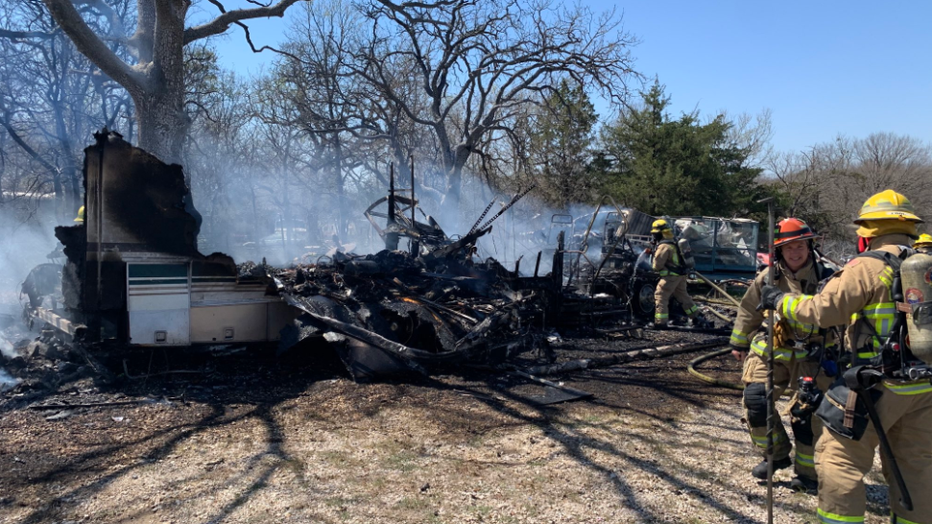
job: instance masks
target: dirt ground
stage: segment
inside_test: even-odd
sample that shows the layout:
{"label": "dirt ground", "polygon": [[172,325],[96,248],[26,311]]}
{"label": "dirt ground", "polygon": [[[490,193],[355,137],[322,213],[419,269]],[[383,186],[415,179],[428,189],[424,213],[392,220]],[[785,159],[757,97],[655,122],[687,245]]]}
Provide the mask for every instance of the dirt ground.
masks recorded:
{"label": "dirt ground", "polygon": [[[547,389],[520,376],[464,368],[406,381],[355,384],[334,355],[311,349],[275,357],[274,353],[246,351],[221,357],[186,357],[161,350],[136,354],[106,381],[80,363],[49,360],[45,374],[0,394],[0,523],[466,523],[657,523],[766,522],[766,484],[753,479],[748,472],[758,461],[740,419],[740,391],[710,385],[687,373],[687,362],[710,350],[567,373],[547,378],[593,394],[588,398],[547,405],[538,402]],[[610,356],[637,347],[711,339],[710,335],[647,331],[634,339],[567,335],[554,346],[559,361]],[[790,473],[785,470],[776,474],[774,522],[814,522],[815,496],[789,490]],[[884,522],[886,491],[878,469],[870,477],[870,523]],[[727,355],[701,365],[704,374],[730,381],[739,380],[740,366]]]}

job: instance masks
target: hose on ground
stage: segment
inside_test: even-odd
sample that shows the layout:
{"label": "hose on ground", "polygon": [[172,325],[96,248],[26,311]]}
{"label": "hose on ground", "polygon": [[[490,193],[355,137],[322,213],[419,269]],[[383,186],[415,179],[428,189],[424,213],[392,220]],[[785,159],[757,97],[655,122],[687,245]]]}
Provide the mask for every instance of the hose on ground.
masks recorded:
{"label": "hose on ground", "polygon": [[708,360],[731,353],[731,348],[724,348],[711,353],[703,355],[691,361],[688,365],[688,371],[701,380],[710,384],[730,389],[743,390],[743,386],[741,385],[713,378],[703,374],[696,370],[694,367]]}
{"label": "hose on ground", "polygon": [[735,319],[722,314],[715,310],[710,307],[704,307],[703,310],[712,314],[726,322],[733,323]]}
{"label": "hose on ground", "polygon": [[723,289],[719,286],[703,275],[696,271],[693,271],[700,279],[704,281],[717,291],[736,306],[740,307],[740,302],[736,299],[730,295]]}

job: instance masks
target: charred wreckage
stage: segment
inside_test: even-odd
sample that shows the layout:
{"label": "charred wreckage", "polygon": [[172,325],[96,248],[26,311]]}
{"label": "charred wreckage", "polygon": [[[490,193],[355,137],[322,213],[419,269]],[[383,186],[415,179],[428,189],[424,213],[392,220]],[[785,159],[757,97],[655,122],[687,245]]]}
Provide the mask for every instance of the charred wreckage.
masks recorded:
{"label": "charred wreckage", "polygon": [[[538,252],[531,275],[523,277],[518,263],[508,269],[494,259],[476,260],[476,240],[492,231],[492,222],[528,192],[519,193],[495,215],[487,218],[491,204],[465,235],[451,239],[436,221],[422,211],[412,190],[395,190],[393,175],[387,196],[373,203],[364,213],[385,244],[386,250],[363,256],[334,250],[313,263],[280,268],[251,263],[238,264],[223,252],[204,255],[196,249],[201,217],[193,206],[181,166],[166,164],[107,130],[95,135],[96,143],[84,151],[85,222],[54,230],[62,245],[64,263],[38,265],[23,282],[28,323],[53,329],[64,339],[96,351],[125,351],[133,348],[219,346],[267,344],[284,351],[306,341],[335,349],[356,381],[414,373],[427,374],[456,364],[498,365],[523,352],[546,346],[548,332],[563,325],[597,325],[609,318],[635,326],[650,319],[655,278],[628,227],[651,217],[610,204],[602,234],[592,235],[596,213],[581,239],[570,231],[558,231],[555,246],[545,252],[551,271],[540,275],[542,252]],[[588,245],[595,236],[600,240],[596,256]],[[398,250],[400,239],[407,239],[408,250]]]}

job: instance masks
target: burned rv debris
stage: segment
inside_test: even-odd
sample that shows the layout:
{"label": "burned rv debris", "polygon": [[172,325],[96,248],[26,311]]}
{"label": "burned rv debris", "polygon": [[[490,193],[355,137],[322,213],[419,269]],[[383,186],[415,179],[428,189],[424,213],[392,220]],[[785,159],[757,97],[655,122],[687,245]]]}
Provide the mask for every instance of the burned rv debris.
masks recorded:
{"label": "burned rv debris", "polygon": [[[387,247],[376,254],[362,255],[333,250],[312,263],[277,269],[264,264],[237,263],[224,253],[201,254],[196,247],[200,221],[180,166],[166,164],[107,130],[95,135],[96,143],[86,149],[84,170],[86,219],[82,224],[55,228],[63,247],[64,263],[37,266],[22,287],[29,298],[25,313],[31,324],[42,323],[79,344],[101,352],[158,347],[179,348],[264,344],[286,351],[335,349],[354,379],[361,381],[413,373],[428,374],[452,365],[504,363],[524,351],[546,347],[547,334],[555,327],[622,320],[634,325],[651,317],[656,276],[646,268],[638,234],[645,215],[607,203],[608,217],[600,231],[593,228],[595,213],[580,243],[559,232],[554,250],[538,252],[532,269],[507,268],[494,259],[478,260],[477,241],[492,231],[494,221],[532,189],[526,187],[490,217],[491,203],[463,236],[453,237],[420,208],[412,189],[396,189],[392,174],[388,195],[374,202],[364,213]],[[590,237],[601,242],[596,255],[587,247]],[[549,273],[540,274],[542,257],[551,265]]]}
{"label": "burned rv debris", "polygon": [[492,229],[488,225],[453,241],[437,226],[414,221],[406,234],[416,235],[421,247],[417,255],[389,250],[362,257],[338,252],[318,264],[285,270],[247,264],[237,266],[230,257],[221,253],[202,255],[195,246],[199,224],[180,166],[166,165],[144,151],[128,144],[116,133],[102,132],[85,152],[86,220],[81,224],[56,228],[65,256],[64,264],[38,266],[26,281],[23,290],[30,298],[25,313],[32,323],[46,323],[68,338],[100,350],[142,347],[177,347],[274,343],[285,349],[313,336],[336,346],[355,378],[364,379],[402,372],[426,371],[439,364],[467,360],[496,361],[528,345],[530,328],[540,321],[554,302],[540,295],[559,289],[545,277],[520,277],[494,261],[474,263],[475,241]]}
{"label": "burned rv debris", "polygon": [[130,145],[115,133],[102,132],[95,135],[96,143],[85,150],[84,180],[86,213],[82,224],[56,227],[56,235],[62,244],[65,260],[61,268],[60,285],[53,292],[41,275],[51,270],[35,268],[22,289],[31,298],[25,314],[33,322],[42,321],[61,331],[67,337],[98,346],[183,347],[200,344],[226,344],[277,341],[279,331],[296,316],[277,296],[267,294],[268,279],[239,275],[234,260],[220,252],[205,256],[197,251],[196,240],[201,218],[194,207],[180,165],[166,165],[146,152]]}
{"label": "burned rv debris", "polygon": [[[483,222],[485,213],[466,234],[455,240],[446,235],[438,223],[420,208],[414,195],[398,195],[391,172],[389,194],[370,205],[364,214],[384,241],[386,249],[373,255],[360,256],[337,253],[328,261],[312,266],[300,266],[276,274],[282,286],[280,293],[287,303],[304,312],[285,333],[282,345],[295,344],[309,337],[322,337],[335,346],[356,380],[413,371],[428,372],[440,366],[464,362],[495,364],[531,347],[539,337],[533,334],[557,317],[562,277],[538,276],[539,260],[533,277],[522,277],[517,266],[512,272],[493,259],[474,261],[477,240],[492,231],[492,223],[501,213]],[[409,250],[398,250],[402,238],[408,241]],[[517,194],[505,209],[519,200],[527,191]],[[562,268],[562,252],[554,263]],[[417,221],[418,212],[427,222]]]}
{"label": "burned rv debris", "polygon": [[645,221],[648,231],[652,217],[632,209],[622,208],[606,195],[592,213],[574,220],[568,215],[553,215],[551,231],[559,230],[558,238],[566,237],[568,241],[558,240],[556,250],[564,253],[562,271],[564,278],[561,318],[580,324],[597,326],[609,322],[622,322],[629,325],[651,321],[654,309],[654,292],[659,277],[651,270],[646,248],[651,237],[643,235]]}

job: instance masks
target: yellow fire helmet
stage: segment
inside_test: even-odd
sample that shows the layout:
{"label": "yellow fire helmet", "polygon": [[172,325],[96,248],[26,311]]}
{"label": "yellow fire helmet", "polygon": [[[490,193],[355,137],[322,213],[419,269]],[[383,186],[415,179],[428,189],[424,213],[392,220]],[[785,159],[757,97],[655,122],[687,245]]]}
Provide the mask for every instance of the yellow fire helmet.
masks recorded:
{"label": "yellow fire helmet", "polygon": [[653,222],[652,225],[651,233],[660,233],[665,230],[669,230],[670,227],[666,220],[662,219],[658,219]]}
{"label": "yellow fire helmet", "polygon": [[78,211],[78,213],[75,219],[74,220],[75,223],[84,223],[85,221],[85,206],[81,206]]}
{"label": "yellow fire helmet", "polygon": [[888,189],[879,193],[875,194],[866,200],[861,209],[858,218],[854,221],[857,225],[867,221],[888,220],[911,221],[921,224],[922,220],[915,214],[915,209],[911,203],[904,195]]}
{"label": "yellow fire helmet", "polygon": [[923,247],[932,247],[932,235],[925,233],[920,235],[913,245],[914,248]]}

